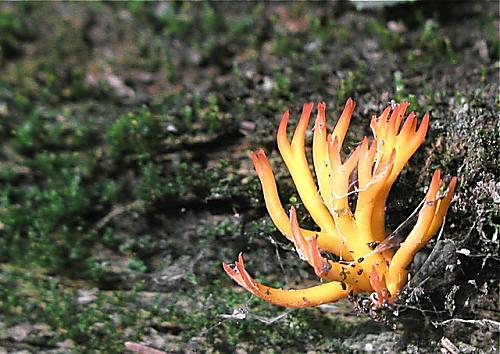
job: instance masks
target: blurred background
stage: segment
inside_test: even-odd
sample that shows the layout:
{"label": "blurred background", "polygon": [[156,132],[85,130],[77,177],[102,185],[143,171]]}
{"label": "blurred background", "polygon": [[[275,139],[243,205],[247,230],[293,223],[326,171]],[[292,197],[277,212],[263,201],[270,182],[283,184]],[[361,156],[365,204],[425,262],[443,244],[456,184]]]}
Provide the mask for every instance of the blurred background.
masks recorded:
{"label": "blurred background", "polygon": [[[291,352],[450,353],[498,350],[498,245],[500,189],[499,63],[499,2],[404,1],[359,3],[340,1],[328,3],[232,3],[226,2],[0,3],[0,352],[37,353],[122,353],[128,340],[168,352]],[[251,274],[273,286],[305,287],[318,281],[272,224],[265,209],[259,183],[247,153],[262,146],[271,160],[285,207],[296,206],[302,224],[315,227],[302,205],[276,149],[275,134],[281,112],[290,108],[294,125],[304,101],[326,101],[331,125],[349,96],[358,102],[345,146],[352,146],[369,132],[369,120],[392,101],[409,101],[419,117],[430,110],[432,123],[427,138],[393,189],[388,207],[388,225],[392,230],[416,208],[435,168],[461,179],[442,235],[419,254],[412,267],[417,270],[431,253],[431,259],[408,285],[410,290],[393,309],[368,312],[345,301],[318,308],[290,311],[267,304],[237,287],[221,269],[221,261],[231,262],[243,250]],[[351,301],[362,305],[363,297]]]}

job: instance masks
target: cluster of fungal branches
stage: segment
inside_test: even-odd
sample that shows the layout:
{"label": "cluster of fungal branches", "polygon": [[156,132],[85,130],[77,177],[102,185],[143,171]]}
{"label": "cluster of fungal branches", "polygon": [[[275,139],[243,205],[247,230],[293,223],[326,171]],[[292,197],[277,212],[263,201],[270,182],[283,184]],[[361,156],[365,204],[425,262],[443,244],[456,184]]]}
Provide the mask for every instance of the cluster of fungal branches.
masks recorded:
{"label": "cluster of fungal branches", "polygon": [[[407,269],[415,255],[441,227],[453,196],[457,178],[453,177],[445,190],[439,169],[435,171],[413,227],[403,240],[396,234],[387,234],[385,226],[386,202],[391,188],[401,171],[424,140],[429,124],[429,115],[425,114],[419,125],[413,111],[405,118],[409,103],[388,106],[379,116],[373,116],[370,124],[374,137],[370,141],[366,136],[347,158],[342,158],[342,147],[355,105],[353,99],[348,99],[341,115],[332,132],[327,132],[326,103],[318,103],[316,120],[314,124],[312,154],[315,177],[310,169],[305,148],[305,138],[314,104],[310,103],[304,104],[301,116],[291,141],[287,137],[289,111],[284,113],[278,128],[277,138],[278,148],[292,178],[303,204],[320,230],[316,231],[300,228],[294,207],[287,214],[280,201],[273,171],[263,150],[252,153],[251,157],[262,186],[266,207],[274,223],[281,233],[293,242],[300,258],[312,266],[317,276],[324,280],[321,284],[305,289],[281,289],[269,287],[253,279],[246,270],[241,252],[233,267],[223,262],[224,271],[238,284],[263,300],[282,306],[299,308],[313,306],[336,301],[353,293],[369,292],[375,305],[394,302],[409,278]],[[325,252],[335,255],[336,261],[324,257]],[[356,197],[355,204],[349,200],[353,193]]]}

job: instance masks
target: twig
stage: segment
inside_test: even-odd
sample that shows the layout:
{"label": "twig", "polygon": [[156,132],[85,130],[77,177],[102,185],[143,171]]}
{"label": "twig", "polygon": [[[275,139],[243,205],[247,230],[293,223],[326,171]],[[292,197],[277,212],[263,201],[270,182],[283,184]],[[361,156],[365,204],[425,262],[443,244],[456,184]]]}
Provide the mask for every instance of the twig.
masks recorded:
{"label": "twig", "polygon": [[440,341],[441,346],[445,349],[447,353],[454,354],[460,354],[460,350],[447,338],[446,337],[442,337]]}
{"label": "twig", "polygon": [[438,326],[442,326],[455,322],[469,324],[477,325],[481,327],[489,329],[493,328],[496,332],[500,332],[500,322],[492,320],[486,319],[467,319],[454,318],[439,322],[432,322],[436,327]]}
{"label": "twig", "polygon": [[289,309],[284,312],[274,317],[270,318],[265,317],[256,315],[251,315],[251,318],[253,318],[268,325],[272,324],[282,319],[283,318],[287,317],[290,313],[294,311],[294,309]]}
{"label": "twig", "polygon": [[125,342],[125,347],[129,350],[135,353],[142,354],[166,354],[166,352],[148,347],[144,345],[138,343],[132,342]]}
{"label": "twig", "polygon": [[95,229],[95,230],[99,230],[103,228],[105,226],[115,217],[121,214],[132,210],[139,209],[143,208],[145,206],[145,202],[144,201],[139,199],[140,200],[135,200],[135,201],[126,205],[117,207],[112,210],[106,215],[96,224]]}
{"label": "twig", "polygon": [[296,309],[289,309],[278,315],[270,318],[253,314],[249,310],[246,306],[242,307],[238,307],[234,309],[232,315],[222,314],[218,315],[219,318],[222,318],[222,321],[238,321],[242,320],[253,319],[259,321],[268,325],[272,324],[284,318]]}

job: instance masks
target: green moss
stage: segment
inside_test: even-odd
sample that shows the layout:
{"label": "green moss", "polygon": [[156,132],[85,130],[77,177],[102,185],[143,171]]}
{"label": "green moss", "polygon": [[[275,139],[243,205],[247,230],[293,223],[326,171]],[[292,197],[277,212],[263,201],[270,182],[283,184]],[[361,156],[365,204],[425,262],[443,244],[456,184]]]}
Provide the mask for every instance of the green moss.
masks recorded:
{"label": "green moss", "polygon": [[[224,351],[240,348],[252,351],[260,351],[264,349],[277,352],[289,352],[290,348],[297,351],[317,348],[317,343],[329,341],[324,338],[340,338],[349,330],[348,326],[333,318],[324,317],[316,310],[297,310],[287,315],[284,319],[268,325],[257,318],[270,319],[282,314],[283,310],[270,306],[246,293],[236,292],[231,288],[214,283],[211,287],[204,289],[196,295],[202,307],[199,311],[181,310],[173,304],[169,310],[169,317],[185,329],[181,335],[187,341],[201,333],[205,333],[203,341],[214,349]],[[230,314],[236,309],[246,305],[251,311],[244,320],[221,321],[220,315]],[[209,300],[224,298],[224,303]],[[339,342],[336,349],[343,349]],[[316,343],[312,348],[309,343]],[[251,342],[247,338],[252,338]]]}
{"label": "green moss", "polygon": [[500,56],[500,39],[498,35],[498,30],[497,21],[498,19],[492,14],[487,14],[481,21],[483,28],[483,32],[485,36],[486,42],[488,46],[488,53],[492,59],[498,59]]}
{"label": "green moss", "polygon": [[355,71],[348,71],[345,78],[342,79],[339,84],[339,87],[336,93],[336,99],[339,104],[343,104],[348,98],[353,96],[357,93],[360,93],[365,87],[364,81],[366,76],[365,74],[366,66],[365,62],[361,61],[357,63],[357,67]]}
{"label": "green moss", "polygon": [[390,30],[387,25],[383,23],[376,19],[371,19],[366,22],[365,31],[374,39],[378,41],[381,47],[387,50],[394,51],[400,49],[403,44],[403,39],[399,33]]}
{"label": "green moss", "polygon": [[143,107],[137,114],[129,113],[122,116],[118,119],[107,129],[106,136],[109,146],[110,158],[124,160],[125,162],[142,161],[148,161],[160,148],[165,135],[162,121],[159,117],[153,115],[147,108]]}
{"label": "green moss", "polygon": [[220,109],[218,104],[218,100],[217,96],[213,94],[209,94],[206,107],[205,107],[198,112],[200,120],[202,121],[206,128],[209,134],[215,134],[223,128],[223,121],[224,113],[220,112]]}
{"label": "green moss", "polygon": [[[118,237],[110,230],[96,228],[102,218],[117,205],[127,205],[137,201],[143,202],[146,206],[138,212],[154,212],[166,199],[191,198],[195,195],[214,196],[218,198],[230,198],[243,192],[246,187],[240,184],[228,170],[238,166],[225,163],[207,170],[199,164],[181,160],[166,164],[160,159],[168,137],[162,116],[152,114],[150,110],[144,108],[137,113],[125,114],[109,125],[106,131],[99,133],[91,120],[84,124],[70,115],[33,111],[25,119],[13,124],[10,143],[18,155],[16,164],[2,170],[1,178],[2,228],[6,235],[0,243],[2,260],[23,264],[34,264],[64,272],[84,274],[94,279],[102,278],[109,269],[94,259],[91,248],[100,243],[126,254],[130,251],[145,255],[162,249],[155,240],[145,235],[132,242],[129,235]],[[212,95],[206,107],[194,101],[197,112],[205,117],[207,126],[217,132],[222,129],[218,120],[220,116],[217,100]],[[132,264],[133,270],[144,270],[138,257]],[[104,155],[96,141],[104,142],[109,148]],[[19,170],[30,172],[28,180]]]}
{"label": "green moss", "polygon": [[457,63],[458,57],[452,46],[450,38],[444,35],[437,22],[429,18],[424,24],[419,37],[420,44],[425,53],[432,58],[437,59],[445,58],[452,64]]}
{"label": "green moss", "polygon": [[87,304],[78,304],[77,300],[78,294],[75,289],[66,287],[53,278],[46,278],[41,275],[10,268],[2,268],[0,275],[0,291],[1,295],[0,306],[3,320],[9,325],[14,325],[24,321],[42,321],[50,326],[53,331],[49,337],[47,345],[54,345],[69,338],[74,341],[73,352],[80,352],[97,350],[109,352],[123,352],[123,339],[124,335],[129,340],[138,340],[147,322],[149,313],[147,309],[137,309],[132,307],[137,300],[135,293],[109,295],[97,292],[94,300]]}
{"label": "green moss", "polygon": [[[2,8],[0,11],[0,65],[2,65],[7,59],[21,55],[21,50],[19,42],[25,35],[27,32],[26,23],[23,17],[17,15],[15,11],[10,11]],[[22,11],[22,6],[17,7]]]}
{"label": "green moss", "polygon": [[47,149],[80,149],[94,140],[92,136],[94,132],[89,125],[83,125],[73,119],[66,119],[64,112],[50,112],[38,110],[33,110],[24,117],[10,132],[13,136],[11,143],[14,148],[21,153],[29,155],[36,151]]}
{"label": "green moss", "polygon": [[400,71],[396,71],[393,76],[394,78],[394,98],[397,103],[404,102],[409,102],[412,110],[416,109],[418,107],[418,103],[415,94],[406,94],[405,84],[402,73]]}
{"label": "green moss", "polygon": [[[3,268],[0,274],[0,308],[4,319],[8,325],[14,325],[23,321],[42,320],[53,329],[49,344],[55,344],[69,338],[74,341],[74,350],[78,352],[83,348],[111,352],[123,352],[123,340],[140,341],[141,336],[145,335],[149,326],[161,326],[161,323],[174,323],[180,329],[180,337],[186,345],[196,337],[200,337],[202,347],[210,347],[219,350],[230,350],[238,348],[247,348],[251,350],[259,350],[266,348],[282,352],[293,346],[294,350],[311,348],[308,343],[328,343],[332,346],[332,340],[344,336],[350,328],[338,320],[324,316],[317,310],[298,310],[287,315],[284,319],[269,325],[256,318],[272,318],[282,313],[282,309],[270,306],[244,292],[235,292],[232,287],[227,287],[228,280],[221,284],[217,282],[199,291],[182,291],[170,294],[167,302],[159,295],[137,309],[138,294],[134,292],[110,295],[97,291],[94,299],[90,303],[78,304],[76,299],[80,296],[75,289],[65,287],[55,279],[46,278],[38,274],[22,272],[12,268]],[[232,313],[234,309],[245,305],[252,310],[246,319],[238,321],[221,320],[221,315]],[[188,299],[188,306],[181,305],[183,298]],[[336,343],[335,348],[342,349],[341,343]],[[223,303],[216,299],[224,299]]]}

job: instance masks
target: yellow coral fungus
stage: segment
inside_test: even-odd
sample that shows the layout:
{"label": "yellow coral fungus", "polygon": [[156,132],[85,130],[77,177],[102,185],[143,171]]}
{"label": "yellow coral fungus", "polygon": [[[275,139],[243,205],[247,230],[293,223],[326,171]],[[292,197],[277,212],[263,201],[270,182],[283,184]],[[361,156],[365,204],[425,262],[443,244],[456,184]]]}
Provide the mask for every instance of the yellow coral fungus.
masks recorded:
{"label": "yellow coral fungus", "polygon": [[[305,147],[305,137],[313,107],[312,103],[304,104],[302,113],[291,142],[287,138],[289,111],[284,113],[278,128],[277,139],[279,150],[305,207],[321,231],[306,230],[299,227],[296,212],[292,206],[288,217],[280,201],[273,171],[263,150],[252,153],[251,157],[262,186],[266,207],[275,225],[295,246],[300,258],[312,266],[317,276],[325,280],[322,284],[307,289],[287,290],[268,287],[254,280],[245,269],[241,253],[233,267],[223,262],[224,271],[237,283],[255,295],[271,303],[288,307],[308,307],[336,301],[350,293],[371,292],[377,304],[394,301],[407,281],[407,268],[415,255],[441,227],[454,193],[457,178],[453,177],[446,190],[439,194],[442,182],[439,170],[435,171],[415,224],[403,242],[396,242],[394,235],[387,236],[385,225],[386,200],[393,184],[408,161],[424,140],[429,124],[429,115],[425,114],[417,129],[417,116],[412,112],[404,119],[409,103],[386,107],[380,116],[374,116],[370,124],[374,137],[370,143],[366,136],[346,159],[342,158],[342,147],[355,105],[353,99],[349,99],[332,133],[327,134],[326,105],[319,102],[314,127],[312,152],[316,182],[309,167]],[[321,252],[328,252],[337,256],[337,261],[326,259]],[[350,195],[357,195],[355,206],[351,207]]]}

